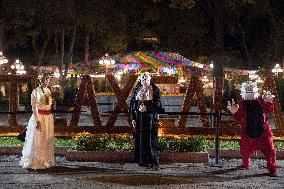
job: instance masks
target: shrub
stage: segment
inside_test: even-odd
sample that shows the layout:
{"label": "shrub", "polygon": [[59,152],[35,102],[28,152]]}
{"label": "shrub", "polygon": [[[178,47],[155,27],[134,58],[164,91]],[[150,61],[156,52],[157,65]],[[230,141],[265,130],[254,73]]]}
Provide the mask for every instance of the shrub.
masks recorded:
{"label": "shrub", "polygon": [[126,137],[122,135],[116,135],[118,136],[110,137],[109,138],[106,142],[107,143],[106,146],[108,150],[132,150],[134,146],[133,144],[133,140],[132,137]]}
{"label": "shrub", "polygon": [[108,135],[99,136],[95,136],[87,132],[83,132],[78,134],[73,138],[75,143],[75,149],[80,150],[129,150],[133,149],[133,141],[131,137],[126,137],[122,135],[120,136],[116,136],[112,137]]}
{"label": "shrub", "polygon": [[174,146],[176,146],[175,141],[178,139],[173,138],[169,138],[159,137],[158,140],[158,149],[161,151],[171,151],[169,150],[173,149]]}
{"label": "shrub", "polygon": [[[132,137],[123,135],[117,135],[111,136],[106,134],[101,136],[96,136],[91,134],[87,132],[83,132],[78,134],[74,137],[75,149],[80,150],[132,150],[134,146],[134,141]],[[192,138],[187,138],[179,139],[175,138],[159,137],[158,140],[158,147],[159,151],[185,152],[200,152],[204,151],[208,148],[215,148],[214,142],[208,140],[203,136],[199,135]],[[221,148],[234,149],[239,149],[239,142],[231,141],[221,141]]]}
{"label": "shrub", "polygon": [[209,145],[208,146],[208,142],[204,136],[200,135],[199,135],[195,137],[191,140],[192,142],[192,151],[194,152],[198,152],[205,151],[205,149],[207,149]]}
{"label": "shrub", "polygon": [[83,133],[79,133],[73,138],[75,142],[75,149],[80,150],[98,150],[102,148],[102,146],[104,143],[101,139],[100,137],[96,137],[91,134],[87,132],[81,132]]}
{"label": "shrub", "polygon": [[283,150],[284,146],[284,143],[282,142],[274,142],[274,143],[276,150]]}
{"label": "shrub", "polygon": [[184,152],[199,152],[203,151],[207,148],[208,144],[207,146],[208,141],[206,140],[204,136],[197,136],[191,139],[187,138],[183,139],[169,138],[162,138],[164,137],[159,138],[159,141],[158,146],[160,151],[165,151]]}

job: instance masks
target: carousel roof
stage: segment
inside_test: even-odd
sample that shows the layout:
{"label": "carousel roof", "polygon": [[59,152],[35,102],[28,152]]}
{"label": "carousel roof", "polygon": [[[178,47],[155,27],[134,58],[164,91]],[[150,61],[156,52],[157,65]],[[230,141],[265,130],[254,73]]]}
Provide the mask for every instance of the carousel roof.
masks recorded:
{"label": "carousel roof", "polygon": [[[115,59],[115,65],[110,64],[107,69],[109,73],[115,73],[119,72],[128,73],[137,73],[147,71],[153,73],[158,73],[164,75],[169,75],[182,73],[186,72],[190,75],[197,71],[208,71],[211,67],[208,65],[199,63],[191,60],[177,53],[158,51],[147,51],[138,50],[134,51],[131,51],[123,54],[115,58],[108,56],[107,59]],[[99,65],[99,60],[107,58],[103,57],[97,60],[85,62],[79,65],[75,70],[95,74],[104,74],[106,71],[106,65]]]}
{"label": "carousel roof", "polygon": [[118,62],[115,66],[119,69],[123,69],[127,72],[143,70],[147,69],[166,74],[178,74],[179,71],[185,69],[195,70],[198,69],[207,70],[209,69],[209,65],[202,64],[188,59],[179,54],[170,52],[152,51],[133,51],[124,54],[118,58]]}

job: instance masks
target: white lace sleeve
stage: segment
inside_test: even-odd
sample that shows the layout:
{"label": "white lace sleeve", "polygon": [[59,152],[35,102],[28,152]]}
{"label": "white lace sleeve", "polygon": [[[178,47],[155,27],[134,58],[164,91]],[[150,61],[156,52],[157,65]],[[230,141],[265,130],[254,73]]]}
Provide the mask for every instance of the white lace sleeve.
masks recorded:
{"label": "white lace sleeve", "polygon": [[36,121],[38,121],[38,115],[36,106],[37,102],[37,100],[34,92],[33,94],[32,92],[31,97],[31,102],[33,114]]}

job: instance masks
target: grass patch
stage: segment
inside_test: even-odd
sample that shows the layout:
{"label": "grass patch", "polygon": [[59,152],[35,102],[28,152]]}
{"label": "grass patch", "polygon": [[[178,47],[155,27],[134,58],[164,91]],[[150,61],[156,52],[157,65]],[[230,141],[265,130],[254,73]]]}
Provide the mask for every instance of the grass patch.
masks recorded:
{"label": "grass patch", "polygon": [[284,142],[282,142],[276,141],[278,142],[274,142],[274,143],[276,150],[283,150],[284,148]]}
{"label": "grass patch", "polygon": [[0,146],[22,146],[23,144],[24,143],[20,141],[15,137],[0,137]]}
{"label": "grass patch", "polygon": [[[17,146],[19,147],[23,146],[24,143],[20,141],[15,137],[0,137],[0,148],[1,146],[4,147],[10,146],[13,147]],[[55,146],[58,147],[68,147],[73,148],[75,145],[74,140],[70,139],[64,139],[56,138],[55,141]]]}
{"label": "grass patch", "polygon": [[58,147],[64,147],[73,148],[75,147],[75,143],[73,139],[67,139],[55,138],[55,146]]}

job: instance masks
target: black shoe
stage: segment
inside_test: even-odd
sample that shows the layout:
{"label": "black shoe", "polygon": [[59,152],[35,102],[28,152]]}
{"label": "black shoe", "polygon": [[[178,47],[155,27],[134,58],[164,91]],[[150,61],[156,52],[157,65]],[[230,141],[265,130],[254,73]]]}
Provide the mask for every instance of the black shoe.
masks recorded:
{"label": "black shoe", "polygon": [[36,172],[37,170],[30,168],[25,168],[25,170],[32,172]]}
{"label": "black shoe", "polygon": [[277,172],[277,170],[273,170],[269,172],[269,176],[272,177],[278,177],[279,176]]}
{"label": "black shoe", "polygon": [[137,164],[141,167],[149,167],[151,166],[147,163],[139,163]]}
{"label": "black shoe", "polygon": [[160,170],[159,165],[152,165],[151,168],[153,171],[159,171]]}

